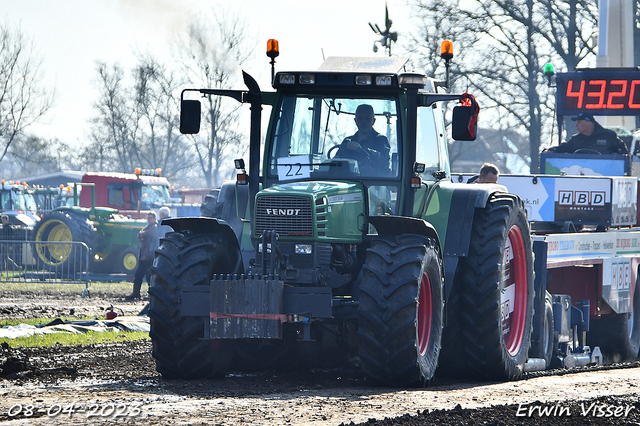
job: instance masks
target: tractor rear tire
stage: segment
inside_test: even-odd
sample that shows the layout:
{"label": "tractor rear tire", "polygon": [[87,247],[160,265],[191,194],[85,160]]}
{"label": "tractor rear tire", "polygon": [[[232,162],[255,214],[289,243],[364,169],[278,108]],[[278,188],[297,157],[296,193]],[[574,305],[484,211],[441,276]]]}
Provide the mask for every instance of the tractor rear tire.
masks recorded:
{"label": "tractor rear tire", "polygon": [[492,196],[484,209],[477,209],[474,216],[468,257],[460,259],[461,311],[465,363],[471,375],[479,379],[500,381],[518,379],[523,373],[531,342],[532,322],[534,306],[533,255],[529,224],[526,211],[520,198],[510,194],[499,193]]}
{"label": "tractor rear tire", "polygon": [[149,289],[149,298],[150,336],[152,340],[152,354],[156,361],[156,367],[165,379],[189,379],[212,378],[223,376],[231,364],[234,350],[234,342],[227,340],[202,340],[205,336],[205,323],[210,317],[187,316],[181,311],[180,300],[180,289],[190,286],[204,286],[202,291],[208,293],[213,274],[223,274],[240,272],[232,270],[236,262],[232,259],[233,255],[218,235],[187,231],[167,233],[157,250],[152,269],[152,277]]}
{"label": "tractor rear tire", "polygon": [[[91,252],[97,241],[97,232],[91,221],[82,215],[61,211],[53,211],[42,218],[33,230],[34,252],[39,266],[44,268],[72,273],[82,271],[87,273],[86,255],[89,250],[89,261],[91,257]],[[80,245],[62,244],[60,242],[82,242],[86,244],[86,249]]]}
{"label": "tractor rear tire", "polygon": [[627,313],[617,314],[596,320],[592,320],[590,324],[590,330],[587,336],[587,344],[592,347],[599,346],[604,358],[604,363],[630,362],[638,358],[640,347],[640,293],[638,285],[640,285],[640,274],[636,281],[632,303],[631,312]]}
{"label": "tractor rear tire", "polygon": [[359,322],[359,353],[363,372],[376,381],[386,385],[402,387],[411,386],[423,386],[432,379],[437,365],[442,335],[444,303],[443,290],[444,279],[442,257],[434,239],[418,235],[402,235],[388,238],[380,237],[373,240],[367,252],[360,289]]}

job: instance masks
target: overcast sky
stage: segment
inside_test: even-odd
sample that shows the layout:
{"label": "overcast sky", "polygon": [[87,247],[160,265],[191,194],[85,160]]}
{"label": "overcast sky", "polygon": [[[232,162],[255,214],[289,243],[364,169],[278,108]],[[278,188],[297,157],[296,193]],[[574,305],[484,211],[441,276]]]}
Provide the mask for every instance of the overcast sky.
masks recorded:
{"label": "overcast sky", "polygon": [[[210,14],[222,7],[237,13],[249,23],[249,33],[254,34],[257,42],[255,57],[248,72],[257,78],[263,90],[269,89],[269,60],[265,54],[267,38],[278,38],[281,52],[276,65],[278,70],[293,70],[316,69],[322,62],[322,55],[329,56],[373,56],[372,46],[377,37],[368,26],[369,21],[383,27],[385,0],[297,0],[240,0],[234,1],[204,0],[0,0],[0,19],[4,23],[20,27],[24,35],[34,42],[38,57],[42,58],[43,83],[56,90],[56,105],[47,117],[47,123],[30,129],[40,137],[55,138],[74,144],[85,141],[89,126],[87,122],[95,113],[92,107],[97,98],[96,79],[96,62],[101,61],[109,64],[118,63],[128,70],[136,64],[134,52],[148,52],[162,60],[169,60],[171,41],[184,32],[192,16]],[[387,0],[390,16],[393,21],[392,29],[408,37],[414,23],[410,17],[411,10],[406,0]]]}

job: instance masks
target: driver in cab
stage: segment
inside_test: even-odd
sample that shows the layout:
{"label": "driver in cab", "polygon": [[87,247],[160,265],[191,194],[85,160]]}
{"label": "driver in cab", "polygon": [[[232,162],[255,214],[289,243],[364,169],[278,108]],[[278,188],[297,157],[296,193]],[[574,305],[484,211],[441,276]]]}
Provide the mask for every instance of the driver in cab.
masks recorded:
{"label": "driver in cab", "polygon": [[362,170],[368,173],[377,172],[383,172],[389,169],[390,149],[390,145],[386,136],[380,134],[372,127],[375,122],[374,111],[372,106],[367,104],[362,104],[357,107],[355,115],[355,121],[358,131],[352,136],[345,138],[335,156],[357,159]]}
{"label": "driver in cab", "polygon": [[615,132],[604,128],[595,120],[594,116],[588,113],[580,113],[571,120],[576,121],[576,126],[578,133],[574,134],[568,141],[560,144],[555,150],[556,153],[572,153],[578,150],[589,150],[583,153],[587,153],[595,151],[601,154],[629,154],[628,150],[624,142],[619,139]]}

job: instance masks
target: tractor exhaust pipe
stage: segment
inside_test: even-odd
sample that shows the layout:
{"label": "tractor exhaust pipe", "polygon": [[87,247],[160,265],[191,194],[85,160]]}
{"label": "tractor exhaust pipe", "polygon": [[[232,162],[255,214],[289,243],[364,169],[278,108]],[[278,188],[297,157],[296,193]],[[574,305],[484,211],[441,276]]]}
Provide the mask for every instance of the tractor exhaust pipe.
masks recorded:
{"label": "tractor exhaust pipe", "polygon": [[245,95],[244,101],[250,102],[251,115],[249,161],[249,200],[250,212],[254,211],[255,198],[259,188],[259,176],[261,121],[262,99],[260,88],[256,80],[247,73],[243,71],[243,77],[245,84],[249,90]]}

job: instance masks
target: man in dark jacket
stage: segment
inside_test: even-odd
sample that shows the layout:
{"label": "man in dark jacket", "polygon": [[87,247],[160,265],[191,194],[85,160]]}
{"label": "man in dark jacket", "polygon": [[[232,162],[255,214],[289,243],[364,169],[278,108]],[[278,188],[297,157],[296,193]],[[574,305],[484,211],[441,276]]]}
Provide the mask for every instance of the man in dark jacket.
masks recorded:
{"label": "man in dark jacket", "polygon": [[345,139],[342,143],[335,157],[355,158],[359,163],[361,173],[368,175],[380,174],[385,177],[389,172],[390,145],[387,137],[378,133],[373,127],[375,121],[375,117],[373,107],[367,104],[362,104],[357,107],[355,115],[355,120],[358,131],[352,136]]}
{"label": "man in dark jacket", "polygon": [[491,163],[484,163],[479,170],[479,174],[472,177],[466,183],[497,183],[499,175],[499,171],[498,167]]}
{"label": "man in dark jacket", "polygon": [[155,249],[157,248],[157,240],[156,235],[158,227],[156,213],[152,211],[147,214],[147,224],[138,234],[138,238],[141,244],[138,265],[135,273],[133,285],[133,292],[124,299],[130,301],[141,298],[140,292],[143,278],[146,276],[147,283],[150,283],[151,271],[150,269],[153,262]]}
{"label": "man in dark jacket", "polygon": [[[573,135],[568,141],[559,145],[555,150],[556,153],[572,153],[580,149],[596,151],[602,154],[628,154],[628,150],[626,146],[617,136],[615,132],[604,128],[595,120],[594,116],[588,113],[581,113],[571,119],[576,122],[576,126],[578,133]],[[587,150],[583,153],[590,153]]]}

